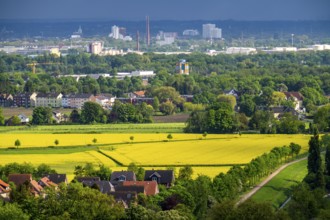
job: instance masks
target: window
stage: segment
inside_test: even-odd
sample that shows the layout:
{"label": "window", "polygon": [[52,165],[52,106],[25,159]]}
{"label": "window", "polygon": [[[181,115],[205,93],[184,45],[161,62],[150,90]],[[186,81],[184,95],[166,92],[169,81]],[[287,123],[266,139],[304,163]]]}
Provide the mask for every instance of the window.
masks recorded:
{"label": "window", "polygon": [[154,176],[152,177],[152,181],[156,181],[157,183],[157,178],[158,177]]}
{"label": "window", "polygon": [[126,177],[124,176],[120,176],[119,179],[119,181],[125,181],[126,179]]}

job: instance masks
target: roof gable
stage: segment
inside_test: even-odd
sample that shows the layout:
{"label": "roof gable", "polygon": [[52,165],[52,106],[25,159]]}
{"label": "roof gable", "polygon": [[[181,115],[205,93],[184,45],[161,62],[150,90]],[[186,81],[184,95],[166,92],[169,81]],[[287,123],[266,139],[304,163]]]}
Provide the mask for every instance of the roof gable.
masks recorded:
{"label": "roof gable", "polygon": [[48,174],[44,176],[46,177],[51,181],[57,184],[64,183],[62,182],[67,183],[67,179],[66,174]]}
{"label": "roof gable", "polygon": [[151,178],[156,176],[158,179],[158,183],[161,184],[169,184],[173,183],[175,178],[174,175],[174,171],[172,170],[146,170],[144,180],[146,181],[150,181],[153,179]]}

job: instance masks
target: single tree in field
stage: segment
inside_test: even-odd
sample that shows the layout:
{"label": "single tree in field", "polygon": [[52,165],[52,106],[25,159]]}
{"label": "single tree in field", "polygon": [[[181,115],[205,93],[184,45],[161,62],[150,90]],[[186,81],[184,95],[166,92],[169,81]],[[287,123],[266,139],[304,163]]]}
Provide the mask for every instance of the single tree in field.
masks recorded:
{"label": "single tree in field", "polygon": [[55,145],[57,146],[59,144],[59,140],[57,138],[54,142]]}
{"label": "single tree in field", "polygon": [[18,139],[17,139],[14,144],[15,144],[16,148],[18,148],[21,144],[20,140]]}
{"label": "single tree in field", "polygon": [[132,142],[134,141],[134,136],[130,136],[131,143]]}
{"label": "single tree in field", "polygon": [[92,141],[94,144],[97,143],[97,139],[95,137]]}
{"label": "single tree in field", "polygon": [[167,137],[168,140],[174,139],[173,138],[172,134],[168,134]]}
{"label": "single tree in field", "polygon": [[207,132],[204,132],[202,136],[204,137],[205,140],[208,134]]}

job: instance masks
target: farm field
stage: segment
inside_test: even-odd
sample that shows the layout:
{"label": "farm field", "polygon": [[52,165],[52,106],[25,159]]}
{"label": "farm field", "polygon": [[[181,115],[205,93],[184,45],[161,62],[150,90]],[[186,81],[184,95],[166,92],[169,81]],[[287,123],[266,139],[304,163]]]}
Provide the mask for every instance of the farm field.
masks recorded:
{"label": "farm field", "polygon": [[[118,134],[57,134],[28,134],[20,133],[16,134],[8,133],[0,133],[0,148],[14,147],[15,140],[19,139],[21,143],[20,148],[39,147],[46,147],[55,145],[54,142],[56,139],[60,141],[58,146],[69,146],[67,147],[76,146],[84,146],[94,144],[100,145],[123,144],[127,144],[132,142],[133,144],[140,142],[146,143],[147,142],[162,142],[167,140],[167,133],[149,134],[136,134],[132,133]],[[196,140],[202,138],[202,135],[198,134],[173,134],[173,141],[192,140],[190,139]],[[216,138],[222,138],[222,136],[216,135],[208,135],[207,139]],[[91,141],[95,138],[97,141],[95,144]],[[133,141],[129,140],[132,135],[134,139]]]}
{"label": "farm field", "polygon": [[[36,134],[11,132],[9,133],[0,133],[0,155],[2,164],[14,162],[22,163],[27,162],[37,166],[42,163],[46,163],[59,172],[68,174],[70,179],[73,175],[74,167],[78,165],[83,165],[88,162],[92,163],[96,166],[99,164],[103,164],[114,170],[126,170],[129,163],[134,162],[139,166],[145,167],[145,169],[164,169],[167,167],[175,167],[177,173],[182,166],[188,165],[192,166],[194,171],[193,177],[197,177],[200,174],[205,174],[212,178],[222,172],[227,172],[233,164],[239,164],[243,165],[252,159],[272,149],[273,147],[287,145],[291,142],[299,143],[302,147],[301,153],[306,152],[309,138],[311,138],[307,135],[274,135],[244,134],[240,136],[236,134],[209,134],[204,140],[201,134],[186,134],[172,133],[173,139],[167,140],[168,133],[145,133],[139,134],[135,133],[81,134],[65,134],[61,133],[55,134],[44,134],[36,132]],[[7,149],[14,147],[14,143],[17,138],[21,141],[21,146],[17,149]],[[54,147],[54,143],[55,139],[59,140],[59,145]],[[130,136],[134,136],[134,141],[129,140]],[[97,139],[97,143],[91,142],[95,138]],[[89,129],[96,128],[91,125]]]}
{"label": "farm field", "polygon": [[88,133],[92,134],[111,133],[136,133],[140,134],[143,133],[183,133],[184,123],[158,123],[154,124],[109,124],[87,125],[53,125],[31,126],[18,126],[4,127],[0,127],[0,133],[9,133],[13,134],[20,133],[45,134],[77,134]]}
{"label": "farm field", "polygon": [[301,182],[307,174],[307,160],[303,160],[289,166],[282,171],[270,181],[255,194],[252,197],[252,199],[261,202],[268,202],[272,204],[275,209],[277,209],[283,204],[290,194],[291,188]]}
{"label": "farm field", "polygon": [[223,165],[244,164],[249,162],[254,158],[264,153],[269,151],[276,146],[289,145],[291,141],[300,144],[302,147],[301,153],[307,152],[307,148],[309,136],[305,135],[244,135],[240,136],[236,135],[216,135],[217,139],[211,139],[208,135],[206,140],[203,140],[173,141],[153,143],[138,143],[114,146],[114,150],[101,149],[104,153],[118,161],[122,164],[127,165],[132,162],[133,162],[140,166],[149,165],[155,166],[160,165],[166,166],[201,165]]}

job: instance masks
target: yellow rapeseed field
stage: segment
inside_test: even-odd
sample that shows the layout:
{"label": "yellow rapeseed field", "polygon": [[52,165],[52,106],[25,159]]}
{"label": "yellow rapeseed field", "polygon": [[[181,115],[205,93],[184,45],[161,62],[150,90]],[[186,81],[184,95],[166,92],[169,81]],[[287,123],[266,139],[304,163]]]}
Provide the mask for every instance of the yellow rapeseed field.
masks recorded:
{"label": "yellow rapeseed field", "polygon": [[240,136],[234,135],[217,135],[218,139],[209,139],[203,140],[181,141],[175,142],[175,141],[151,143],[119,145],[112,151],[105,151],[105,153],[126,165],[132,162],[134,162],[139,165],[159,165],[163,166],[170,165],[182,165],[215,164],[241,164],[250,162],[254,158],[264,153],[269,151],[276,146],[289,145],[291,141],[302,145],[301,153],[306,152],[308,148],[308,141],[311,136],[305,135],[244,135]]}
{"label": "yellow rapeseed field", "polygon": [[[94,138],[98,140],[96,144],[107,144],[126,143],[131,142],[130,137],[133,136],[134,138],[133,142],[141,142],[160,141],[167,140],[167,135],[169,135],[165,133],[159,134],[10,134],[4,133],[6,134],[0,134],[0,148],[14,147],[15,140],[19,139],[21,143],[20,148],[33,147],[40,147],[55,146],[55,140],[59,141],[59,146],[79,146],[83,145],[94,144],[92,141]],[[173,134],[173,140],[181,140],[194,139],[201,138],[203,135],[191,134]],[[211,138],[217,137],[217,135],[207,135]]]}

